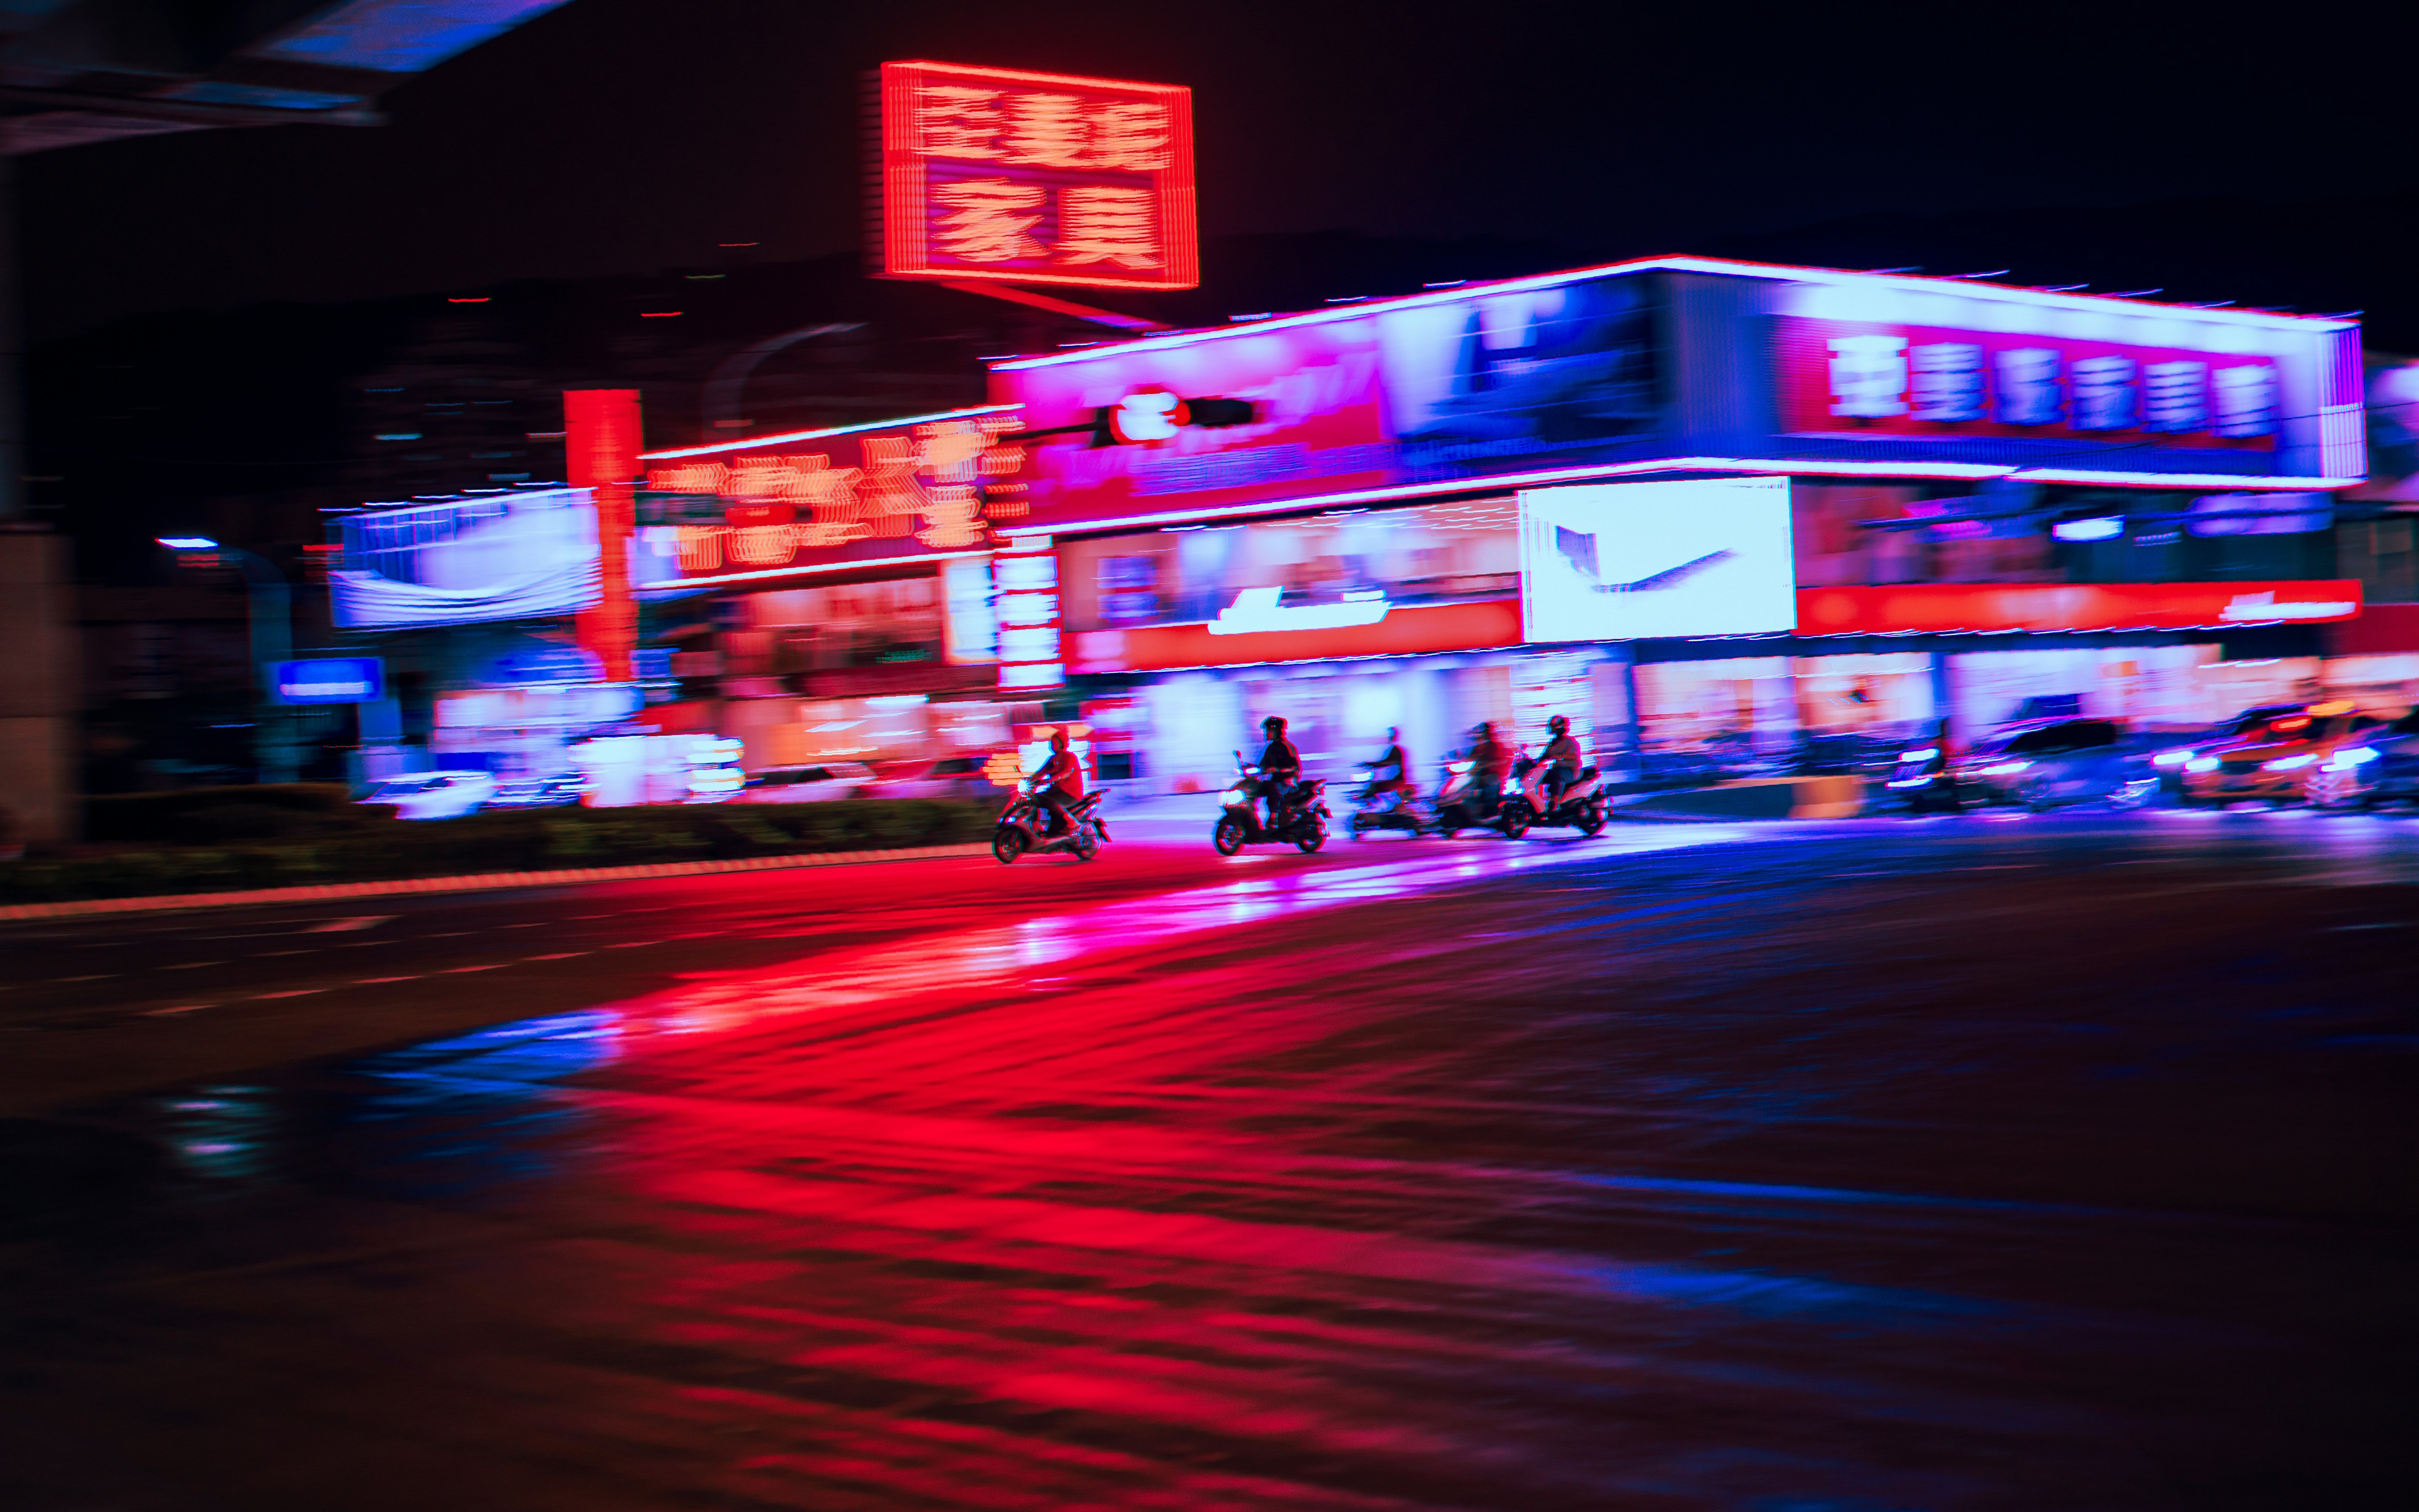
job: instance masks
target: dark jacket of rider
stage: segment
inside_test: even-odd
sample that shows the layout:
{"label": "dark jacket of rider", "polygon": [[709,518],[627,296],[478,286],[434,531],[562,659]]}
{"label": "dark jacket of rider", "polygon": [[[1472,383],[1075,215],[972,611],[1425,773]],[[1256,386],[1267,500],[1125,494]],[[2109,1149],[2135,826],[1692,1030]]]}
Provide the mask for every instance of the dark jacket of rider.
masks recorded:
{"label": "dark jacket of rider", "polygon": [[1509,764],[1509,750],[1489,733],[1479,736],[1471,750],[1473,781],[1479,786],[1490,788],[1499,786]]}
{"label": "dark jacket of rider", "polygon": [[1542,758],[1555,769],[1555,775],[1566,781],[1578,775],[1582,760],[1582,753],[1577,738],[1566,733],[1556,737],[1545,748]]}
{"label": "dark jacket of rider", "polygon": [[1257,770],[1264,783],[1290,782],[1299,779],[1302,769],[1302,762],[1298,750],[1288,738],[1280,734],[1270,739],[1257,763]]}
{"label": "dark jacket of rider", "polygon": [[1410,781],[1410,770],[1408,755],[1401,744],[1392,742],[1369,767],[1372,789],[1379,791],[1397,791],[1407,789]]}

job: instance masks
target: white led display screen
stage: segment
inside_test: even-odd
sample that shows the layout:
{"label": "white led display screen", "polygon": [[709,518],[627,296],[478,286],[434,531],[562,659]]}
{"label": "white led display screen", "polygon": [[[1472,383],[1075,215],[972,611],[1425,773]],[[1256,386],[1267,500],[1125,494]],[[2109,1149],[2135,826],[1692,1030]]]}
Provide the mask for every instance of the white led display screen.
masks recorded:
{"label": "white led display screen", "polygon": [[1523,639],[1533,643],[1787,632],[1795,628],[1795,609],[1788,481],[1780,477],[1580,486],[1526,490],[1518,494]]}

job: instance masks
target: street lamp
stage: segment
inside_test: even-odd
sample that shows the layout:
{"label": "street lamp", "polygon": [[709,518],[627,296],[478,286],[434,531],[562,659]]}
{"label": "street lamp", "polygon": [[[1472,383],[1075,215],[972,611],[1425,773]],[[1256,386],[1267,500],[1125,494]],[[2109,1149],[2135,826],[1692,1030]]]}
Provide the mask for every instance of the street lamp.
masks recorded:
{"label": "street lamp", "polygon": [[285,711],[273,697],[274,668],[291,656],[290,587],[273,564],[247,549],[227,547],[201,534],[155,537],[160,545],[193,560],[191,564],[234,566],[247,584],[250,657],[255,705],[254,746],[258,780],[271,783],[295,781],[299,774],[287,731]]}

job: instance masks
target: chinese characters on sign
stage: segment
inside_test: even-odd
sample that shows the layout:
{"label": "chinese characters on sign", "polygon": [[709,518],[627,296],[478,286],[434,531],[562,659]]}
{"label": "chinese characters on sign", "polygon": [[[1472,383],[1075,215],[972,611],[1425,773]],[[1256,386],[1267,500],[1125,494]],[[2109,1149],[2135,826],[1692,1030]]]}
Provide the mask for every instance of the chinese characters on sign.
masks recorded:
{"label": "chinese characters on sign", "polygon": [[[646,478],[650,495],[688,496],[674,518],[646,527],[650,548],[675,557],[683,578],[762,571],[988,548],[994,542],[993,524],[1025,517],[1025,448],[1001,439],[1023,424],[1012,411],[913,424],[888,433],[868,430],[792,438],[793,445],[655,458]],[[711,513],[699,519],[701,499]]]}
{"label": "chinese characters on sign", "polygon": [[2114,437],[2142,432],[2207,447],[2272,449],[2280,422],[2277,369],[2273,358],[2179,351],[2115,343],[1903,327],[1886,329],[1792,316],[1782,321],[1784,430],[1798,434]]}
{"label": "chinese characters on sign", "polygon": [[1189,90],[1181,87],[920,62],[883,65],[879,131],[883,193],[879,256],[886,276],[994,280],[1163,289],[1194,287],[1197,282]]}

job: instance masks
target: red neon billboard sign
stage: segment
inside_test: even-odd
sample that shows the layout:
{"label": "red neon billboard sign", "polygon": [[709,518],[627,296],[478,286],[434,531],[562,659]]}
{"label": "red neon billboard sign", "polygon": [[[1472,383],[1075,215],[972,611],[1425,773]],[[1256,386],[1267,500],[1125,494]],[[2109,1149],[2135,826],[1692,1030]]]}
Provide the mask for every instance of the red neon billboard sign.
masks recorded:
{"label": "red neon billboard sign", "polygon": [[877,255],[883,276],[1155,289],[1196,287],[1198,266],[1189,88],[1177,86],[912,60],[881,66],[879,147],[882,190]]}

